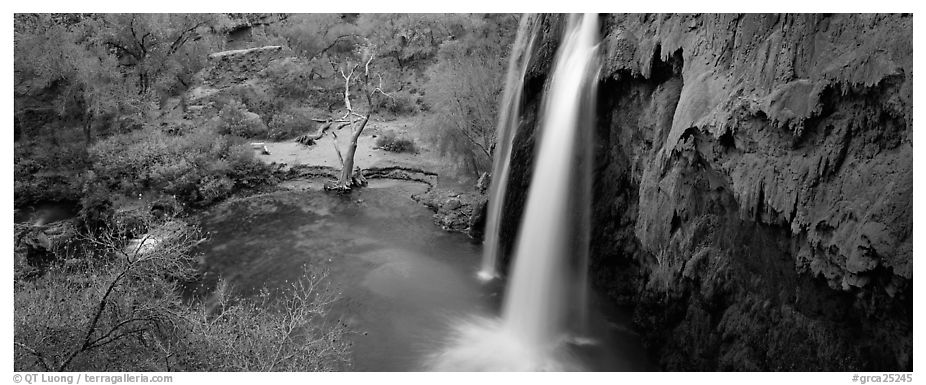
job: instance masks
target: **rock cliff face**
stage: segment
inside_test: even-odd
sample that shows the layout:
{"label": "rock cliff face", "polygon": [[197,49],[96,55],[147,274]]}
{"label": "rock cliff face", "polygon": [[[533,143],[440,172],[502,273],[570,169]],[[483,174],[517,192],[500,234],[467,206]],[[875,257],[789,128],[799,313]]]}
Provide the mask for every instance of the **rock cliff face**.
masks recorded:
{"label": "rock cliff face", "polygon": [[[592,283],[618,303],[633,306],[635,323],[657,361],[668,370],[912,370],[912,15],[608,15],[602,17],[602,48],[593,212]],[[503,229],[505,248],[510,250],[531,172],[534,130],[544,82],[548,74],[565,20],[549,16],[526,83],[527,100],[517,137]]]}

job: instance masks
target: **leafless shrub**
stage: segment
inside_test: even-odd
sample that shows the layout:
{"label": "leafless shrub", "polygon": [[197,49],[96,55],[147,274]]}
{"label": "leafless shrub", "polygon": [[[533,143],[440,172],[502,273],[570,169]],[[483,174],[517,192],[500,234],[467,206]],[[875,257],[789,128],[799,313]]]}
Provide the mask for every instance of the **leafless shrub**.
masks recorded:
{"label": "leafless shrub", "polygon": [[215,295],[215,306],[186,302],[180,296],[179,283],[193,279],[198,270],[195,246],[203,240],[199,229],[174,218],[148,222],[146,235],[132,242],[120,237],[121,231],[104,231],[83,240],[96,251],[79,259],[55,264],[42,275],[32,280],[14,282],[14,367],[16,371],[117,370],[162,371],[185,370],[287,370],[302,371],[339,369],[348,365],[349,342],[344,339],[344,324],[325,320],[336,295],[328,286],[324,272],[307,271],[303,278],[281,293],[264,292],[256,298],[231,299],[223,284]]}
{"label": "leafless shrub", "polygon": [[227,282],[221,282],[215,293],[212,310],[202,305],[198,311],[190,313],[189,324],[193,326],[192,338],[200,340],[207,366],[216,370],[233,371],[319,371],[343,370],[349,366],[350,343],[346,338],[346,325],[338,320],[327,319],[330,308],[337,296],[329,286],[325,273],[306,268],[301,278],[279,293],[263,290],[255,299],[248,301],[237,301],[230,295]]}

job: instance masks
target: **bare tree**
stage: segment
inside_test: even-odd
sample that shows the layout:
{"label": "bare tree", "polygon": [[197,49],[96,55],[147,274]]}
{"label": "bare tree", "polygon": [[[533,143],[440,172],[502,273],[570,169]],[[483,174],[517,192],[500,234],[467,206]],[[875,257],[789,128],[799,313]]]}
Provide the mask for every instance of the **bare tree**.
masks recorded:
{"label": "bare tree", "polygon": [[[383,90],[383,80],[382,75],[371,70],[377,55],[374,50],[368,46],[358,50],[360,61],[354,62],[350,59],[346,59],[340,64],[329,58],[330,65],[337,70],[344,82],[343,99],[345,111],[341,116],[334,119],[315,120],[322,124],[314,134],[304,135],[296,140],[305,144],[312,144],[327,133],[332,136],[335,150],[341,165],[341,172],[337,182],[325,185],[326,190],[346,192],[355,187],[366,185],[361,168],[354,166],[354,157],[356,152],[358,140],[370,119],[376,111],[375,98],[380,97],[393,97]],[[351,131],[346,149],[342,151],[339,145],[337,131],[345,127],[350,127]],[[355,103],[351,101],[356,98],[358,93],[367,107],[364,115],[355,110]]]}
{"label": "bare tree", "polygon": [[265,289],[255,298],[232,295],[225,280],[207,301],[188,302],[180,297],[178,282],[194,279],[198,270],[194,247],[204,239],[199,229],[174,218],[146,222],[147,235],[127,242],[120,230],[80,235],[91,250],[68,259],[35,279],[17,282],[14,300],[14,368],[20,371],[113,370],[150,371],[233,370],[256,371],[319,371],[338,370],[350,366],[350,342],[347,325],[328,316],[339,294],[327,278],[327,269],[306,266],[301,277],[286,287],[272,291]]}

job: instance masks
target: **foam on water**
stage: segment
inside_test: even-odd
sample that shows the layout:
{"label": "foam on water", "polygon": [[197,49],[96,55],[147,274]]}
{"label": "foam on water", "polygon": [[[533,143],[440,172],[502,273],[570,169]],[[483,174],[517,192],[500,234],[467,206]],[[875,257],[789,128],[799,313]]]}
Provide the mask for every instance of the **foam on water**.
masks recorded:
{"label": "foam on water", "polygon": [[505,326],[501,320],[475,317],[457,323],[453,326],[449,340],[448,348],[432,356],[427,365],[429,370],[442,371],[578,371],[583,368],[570,354],[565,344],[560,343],[552,344],[534,345],[512,333]]}

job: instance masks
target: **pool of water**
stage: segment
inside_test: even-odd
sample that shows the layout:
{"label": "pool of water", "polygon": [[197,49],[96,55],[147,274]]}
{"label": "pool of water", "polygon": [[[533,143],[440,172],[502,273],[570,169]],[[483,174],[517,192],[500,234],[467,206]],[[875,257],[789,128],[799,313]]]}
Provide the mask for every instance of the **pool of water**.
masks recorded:
{"label": "pool of water", "polygon": [[[430,211],[409,198],[412,194],[426,191],[423,184],[375,179],[370,185],[347,196],[339,196],[315,190],[272,193],[220,204],[205,214],[202,225],[211,237],[204,250],[207,275],[226,277],[243,295],[252,294],[262,287],[280,287],[300,277],[303,265],[326,266],[335,289],[342,294],[331,315],[347,321],[351,330],[353,369],[363,371],[425,371],[427,358],[439,349],[455,321],[475,316],[492,318],[498,315],[502,288],[499,282],[483,284],[476,278],[482,247],[463,235],[445,232],[432,223]],[[595,343],[575,350],[588,370],[651,370],[633,333],[626,327],[627,321],[619,311],[595,305],[593,328]]]}

